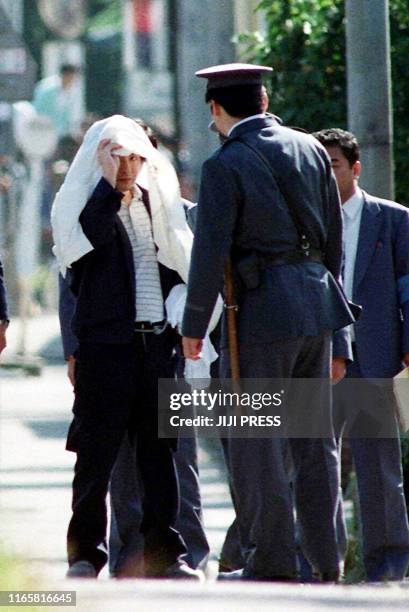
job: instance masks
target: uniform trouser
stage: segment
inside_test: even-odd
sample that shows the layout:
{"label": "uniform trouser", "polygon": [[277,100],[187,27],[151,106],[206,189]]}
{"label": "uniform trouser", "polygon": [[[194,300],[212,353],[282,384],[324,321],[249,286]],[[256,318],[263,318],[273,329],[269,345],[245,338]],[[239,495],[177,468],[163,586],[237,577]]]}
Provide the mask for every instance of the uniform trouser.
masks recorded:
{"label": "uniform trouser", "polygon": [[[226,571],[241,569],[245,566],[245,556],[246,550],[249,550],[249,535],[245,536],[242,529],[241,536],[236,516],[229,527],[224,540],[219,559],[219,566]],[[347,548],[347,537],[346,528],[342,504],[342,491],[340,488],[339,495],[338,510],[336,519],[337,523],[337,529],[338,547],[340,559],[344,558]],[[301,546],[299,527],[296,522],[295,528],[296,534],[297,560],[299,573],[301,581],[309,581],[313,580],[312,568],[306,559]],[[226,463],[228,462],[227,447],[227,440],[221,439],[222,445],[225,456]],[[292,462],[288,469],[291,481],[293,480],[293,467]]]}
{"label": "uniform trouser", "polygon": [[[300,531],[302,549],[314,569],[322,574],[336,575],[339,569],[339,556],[336,525],[336,518],[339,502],[339,467],[336,443],[333,436],[323,438],[253,439],[229,439],[227,452],[229,473],[241,542],[249,542],[249,548],[245,553],[246,563],[244,571],[245,575],[255,577],[284,577],[291,578],[297,576],[295,531],[293,509],[293,501],[285,459],[286,450],[290,447],[294,468],[294,498]],[[329,379],[331,348],[331,333],[326,333],[317,337],[304,337],[285,342],[240,347],[240,370],[242,378],[316,378]],[[331,391],[329,383],[323,385],[320,397],[308,398],[308,388],[304,398],[304,410],[330,415],[331,407]],[[226,354],[223,354],[222,372],[229,373],[226,364]]]}
{"label": "uniform trouser", "polygon": [[[394,399],[390,388],[371,383],[362,378],[359,363],[355,355],[355,362],[348,367],[347,378],[336,387],[334,393],[334,423],[337,434],[341,435],[343,431],[347,433],[356,471],[362,527],[364,563],[368,580],[375,580],[385,578],[400,579],[404,577],[409,561],[409,532],[406,506],[403,490],[403,482],[399,436],[396,423]],[[376,424],[378,420],[382,423],[382,429],[391,431],[391,435],[387,438],[376,436]],[[368,427],[371,437],[362,437]],[[351,379],[359,379],[359,387],[355,385]]]}
{"label": "uniform trouser", "polygon": [[[130,441],[127,436],[123,441],[111,478],[110,488],[111,518],[109,545],[109,566],[112,574],[125,576],[140,575],[143,571],[143,554],[144,538],[140,531],[143,513],[142,508],[144,493],[139,469],[135,462],[135,441]],[[174,455],[180,487],[180,510],[176,525],[186,544],[188,552],[184,558],[191,567],[204,569],[208,559],[209,547],[204,530],[197,461],[197,439],[182,438],[178,442],[178,447]]]}
{"label": "uniform trouser", "polygon": [[132,432],[137,441],[137,459],[145,492],[143,524],[141,528],[145,540],[144,551],[145,573],[149,575],[160,575],[186,551],[183,541],[174,527],[177,516],[179,503],[178,485],[171,446],[174,442],[157,437],[157,378],[173,376],[172,358],[173,336],[166,330],[162,335],[136,333],[132,343],[120,345],[81,343],[77,352],[74,416],[68,435],[67,449],[77,452],[73,485],[72,515],[67,536],[68,559],[70,565],[79,560],[88,559],[99,572],[107,558],[106,536],[107,522],[106,498],[112,470],[124,436]]}

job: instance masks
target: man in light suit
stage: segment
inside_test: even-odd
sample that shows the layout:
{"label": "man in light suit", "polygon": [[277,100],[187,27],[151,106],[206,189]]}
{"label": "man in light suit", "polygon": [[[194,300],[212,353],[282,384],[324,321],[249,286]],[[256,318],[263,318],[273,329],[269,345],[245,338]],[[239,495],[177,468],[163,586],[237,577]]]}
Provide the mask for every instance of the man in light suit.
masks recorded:
{"label": "man in light suit", "polygon": [[[354,134],[338,129],[327,129],[314,134],[327,149],[337,181],[342,201],[345,232],[345,251],[344,284],[348,298],[363,306],[362,315],[352,331],[354,362],[347,367],[347,379],[391,379],[405,365],[409,365],[409,210],[401,205],[369,195],[357,187],[360,173],[359,146]],[[391,387],[363,380],[359,387],[350,388],[350,380],[345,380],[335,390],[335,421],[339,430],[346,428],[355,464],[359,492],[363,534],[364,562],[368,581],[403,580],[409,561],[409,532],[403,489],[399,438],[396,423],[396,406]],[[389,429],[388,437],[378,437],[374,425]]]}
{"label": "man in light suit", "polygon": [[[229,138],[203,166],[187,299],[182,330],[185,356],[197,360],[218,293],[222,287],[224,266],[230,251],[235,272],[251,257],[258,280],[242,278],[237,295],[241,377],[246,378],[317,378],[325,380],[319,400],[304,407],[308,416],[315,410],[328,418],[330,408],[331,332],[352,323],[353,317],[335,279],[340,274],[342,253],[342,221],[338,191],[325,150],[312,137],[281,126],[276,119],[264,114],[261,75],[272,69],[242,64],[232,64],[201,70],[196,76],[208,78],[206,98],[218,130]],[[229,468],[239,529],[250,535],[252,548],[246,552],[245,569],[233,577],[250,580],[293,580],[297,578],[296,553],[292,500],[281,439],[249,438],[245,439],[229,438]],[[339,576],[339,559],[335,517],[338,506],[337,455],[335,441],[330,434],[327,438],[294,438],[289,442],[296,468],[295,495],[305,551],[319,578],[324,581],[337,581]],[[228,353],[222,338],[222,374],[229,375]],[[343,377],[344,358],[334,360],[334,379]],[[294,216],[302,219],[303,233],[299,231]]]}

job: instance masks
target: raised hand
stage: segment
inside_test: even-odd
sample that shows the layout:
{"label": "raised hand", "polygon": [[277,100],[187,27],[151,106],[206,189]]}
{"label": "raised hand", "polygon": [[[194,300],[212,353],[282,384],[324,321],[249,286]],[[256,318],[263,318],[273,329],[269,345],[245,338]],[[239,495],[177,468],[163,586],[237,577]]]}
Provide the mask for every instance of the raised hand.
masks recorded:
{"label": "raised hand", "polygon": [[99,144],[97,150],[97,158],[102,170],[103,177],[115,188],[117,180],[117,176],[120,162],[118,157],[112,153],[122,147],[116,144],[112,144],[109,139],[104,139]]}

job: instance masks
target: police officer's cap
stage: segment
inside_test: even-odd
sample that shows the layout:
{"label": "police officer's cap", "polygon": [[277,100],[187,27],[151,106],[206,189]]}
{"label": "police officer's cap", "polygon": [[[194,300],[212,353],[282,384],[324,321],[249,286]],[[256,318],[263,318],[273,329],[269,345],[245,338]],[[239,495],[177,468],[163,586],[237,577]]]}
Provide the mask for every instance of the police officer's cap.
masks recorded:
{"label": "police officer's cap", "polygon": [[200,70],[195,73],[197,77],[208,78],[207,91],[218,88],[223,88],[241,85],[262,85],[262,75],[273,71],[273,68],[269,67],[250,64],[238,63],[233,63],[214,66]]}

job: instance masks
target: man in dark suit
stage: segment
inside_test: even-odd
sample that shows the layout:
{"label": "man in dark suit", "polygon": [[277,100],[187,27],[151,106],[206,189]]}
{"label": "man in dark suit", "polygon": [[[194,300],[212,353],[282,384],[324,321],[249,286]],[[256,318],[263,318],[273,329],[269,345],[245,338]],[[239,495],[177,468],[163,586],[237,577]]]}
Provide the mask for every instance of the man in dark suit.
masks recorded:
{"label": "man in dark suit", "polygon": [[[354,362],[347,367],[347,379],[336,388],[334,405],[336,426],[339,432],[345,429],[352,452],[357,476],[362,524],[365,569],[369,581],[399,580],[404,577],[409,561],[409,530],[403,488],[399,438],[395,414],[396,406],[391,387],[384,379],[390,379],[409,363],[409,210],[401,205],[369,195],[357,187],[360,173],[359,145],[353,134],[340,129],[327,129],[314,135],[327,149],[338,184],[343,208],[345,235],[345,251],[344,284],[347,296],[363,306],[362,314],[353,331]],[[388,438],[384,438],[376,432],[379,425],[379,432],[389,430]],[[358,387],[355,382],[350,379],[360,379]]]}
{"label": "man in dark suit", "polygon": [[9,323],[7,311],[7,306],[6,293],[4,284],[3,267],[0,261],[0,353],[3,351],[7,344],[6,335],[6,331]]}
{"label": "man in dark suit", "polygon": [[76,354],[74,416],[67,439],[67,449],[77,453],[73,486],[73,515],[69,525],[67,539],[68,543],[69,577],[96,577],[107,560],[105,537],[107,520],[105,500],[112,469],[125,435],[136,435],[138,462],[145,493],[143,523],[145,576],[162,577],[200,579],[200,573],[188,567],[182,558],[187,549],[175,527],[179,503],[177,479],[172,452],[176,441],[158,438],[157,409],[157,382],[160,377],[173,377],[172,354],[178,339],[164,319],[164,301],[173,286],[182,281],[177,273],[158,262],[152,235],[149,198],[146,191],[135,188],[135,181],[145,160],[136,153],[116,155],[119,145],[106,139],[99,141],[97,157],[103,175],[80,215],[80,227],[93,249],[72,264],[72,290],[77,300],[72,329],[80,344]]}
{"label": "man in dark suit", "polygon": [[[261,74],[272,69],[233,63],[200,71],[197,75],[209,79],[206,98],[218,130],[229,138],[203,166],[199,198],[196,229],[183,327],[185,357],[195,359],[199,356],[203,337],[218,293],[221,289],[225,263],[230,251],[235,270],[243,270],[242,263],[251,258],[258,278],[243,275],[237,296],[240,373],[242,378],[323,378],[319,397],[305,397],[304,414],[330,419],[331,332],[347,325],[354,320],[336,281],[340,273],[342,253],[342,221],[338,191],[326,152],[312,137],[284,127],[263,113]],[[229,467],[238,524],[247,542],[251,538],[244,571],[233,577],[258,580],[295,580],[297,575],[292,497],[285,465],[283,445],[279,439],[229,439]],[[329,432],[321,439],[289,439],[295,469],[295,495],[304,551],[321,581],[339,580],[339,558],[335,519],[339,501],[337,472],[338,466],[335,440]],[[334,379],[340,379],[344,373],[346,350],[335,355],[332,370]],[[225,349],[222,353],[222,371],[228,375],[228,360]]]}
{"label": "man in dark suit", "polygon": [[[110,508],[111,512],[109,546],[109,567],[111,576],[120,577],[128,577],[137,576],[143,573],[143,536],[140,531],[143,515],[143,487],[139,470],[135,461],[135,440],[125,436],[111,476],[110,487]],[[181,533],[188,550],[186,560],[190,567],[204,569],[207,563],[209,552],[209,545],[204,531],[198,469],[197,441],[194,437],[179,440],[175,460],[180,486],[180,510],[176,526]],[[67,362],[69,380],[74,387],[75,381],[75,356],[78,346],[78,342],[71,329],[71,323],[75,309],[75,298],[70,289],[71,274],[67,273],[66,277],[59,276],[59,314],[64,356]],[[136,123],[142,127],[154,148],[158,148],[157,138],[151,128],[141,119],[135,119]],[[194,205],[186,201],[184,205],[189,226],[193,231],[191,215]]]}
{"label": "man in dark suit", "polygon": [[[143,575],[143,535],[140,530],[143,516],[143,487],[139,470],[136,464],[135,447],[135,440],[125,436],[111,475],[110,488],[110,506],[111,514],[109,544],[109,567],[111,576],[122,578]],[[187,546],[186,561],[190,567],[204,569],[208,559],[209,547],[204,530],[198,470],[197,440],[193,438],[185,438],[178,441],[178,448],[174,455],[178,478],[180,483],[180,510],[176,524]],[[59,277],[59,314],[64,356],[67,362],[70,382],[75,386],[75,357],[78,347],[78,342],[72,332],[71,323],[75,309],[75,299],[69,287],[70,273],[65,278]]]}

